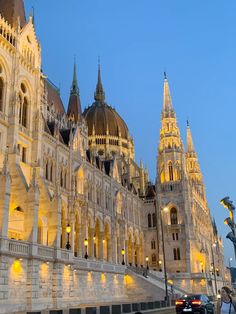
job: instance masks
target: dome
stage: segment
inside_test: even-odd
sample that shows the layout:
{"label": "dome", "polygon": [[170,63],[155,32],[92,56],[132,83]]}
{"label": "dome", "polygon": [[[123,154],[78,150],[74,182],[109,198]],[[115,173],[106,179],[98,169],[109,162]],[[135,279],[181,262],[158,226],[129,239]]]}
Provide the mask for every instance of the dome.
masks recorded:
{"label": "dome", "polygon": [[89,136],[93,135],[93,130],[96,135],[108,135],[112,136],[119,137],[119,132],[121,137],[122,138],[128,140],[129,136],[129,133],[127,125],[117,112],[110,106],[105,103],[100,103],[102,102],[95,101],[92,106],[88,107],[84,112],[83,115],[86,120],[88,127],[88,134]]}

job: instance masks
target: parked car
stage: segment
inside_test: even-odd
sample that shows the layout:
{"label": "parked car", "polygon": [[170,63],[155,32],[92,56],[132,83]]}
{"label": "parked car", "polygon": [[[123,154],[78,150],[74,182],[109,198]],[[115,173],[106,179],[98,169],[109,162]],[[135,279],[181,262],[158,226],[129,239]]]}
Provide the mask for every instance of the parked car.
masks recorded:
{"label": "parked car", "polygon": [[203,294],[194,294],[192,295],[185,295],[180,298],[175,302],[176,306],[176,313],[179,314],[187,313],[194,314],[211,314],[215,313],[214,310],[214,304],[209,300],[208,296],[207,296]]}

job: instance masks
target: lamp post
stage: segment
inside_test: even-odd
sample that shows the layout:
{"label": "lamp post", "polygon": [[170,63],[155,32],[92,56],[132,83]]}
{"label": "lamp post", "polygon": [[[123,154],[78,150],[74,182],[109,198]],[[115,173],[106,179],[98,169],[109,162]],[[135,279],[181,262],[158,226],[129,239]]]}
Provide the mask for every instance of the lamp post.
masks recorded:
{"label": "lamp post", "polygon": [[148,273],[149,267],[149,263],[148,265],[149,259],[149,258],[150,257],[146,256],[146,269]]}
{"label": "lamp post", "polygon": [[217,288],[217,282],[216,278],[215,263],[214,258],[213,247],[216,247],[216,245],[214,242],[211,246],[212,263],[212,269],[214,277],[215,287],[215,295],[217,296],[218,291]]}
{"label": "lamp post", "polygon": [[230,257],[229,260],[229,270],[231,267],[232,257]]}
{"label": "lamp post", "polygon": [[203,262],[201,260],[200,264],[201,268],[201,272],[203,273],[204,271],[203,266]]}
{"label": "lamp post", "polygon": [[87,238],[85,238],[84,243],[85,249],[85,253],[84,258],[87,259],[88,257],[87,249],[88,245],[88,241]]}
{"label": "lamp post", "polygon": [[168,292],[168,286],[167,277],[166,266],[165,251],[164,234],[163,230],[163,226],[162,211],[166,211],[169,209],[166,207],[162,208],[161,207],[160,216],[161,229],[162,239],[162,243],[163,259],[164,274],[165,288],[165,298],[167,302],[167,304],[169,303]]}
{"label": "lamp post", "polygon": [[159,260],[159,271],[162,272],[162,262],[163,261]]}
{"label": "lamp post", "polygon": [[71,246],[69,240],[69,236],[71,232],[71,227],[69,223],[68,223],[66,228],[67,238],[67,242],[65,248],[68,250],[70,250]]}
{"label": "lamp post", "polygon": [[123,258],[122,263],[122,265],[125,265],[124,257],[125,253],[125,249],[122,249],[121,252]]}
{"label": "lamp post", "polygon": [[229,217],[224,220],[224,223],[230,227],[232,231],[227,234],[226,238],[228,238],[233,242],[234,248],[235,258],[236,260],[236,227],[234,217],[235,207],[233,204],[233,203],[228,196],[227,196],[222,199],[221,198],[220,204],[222,205],[229,210]]}

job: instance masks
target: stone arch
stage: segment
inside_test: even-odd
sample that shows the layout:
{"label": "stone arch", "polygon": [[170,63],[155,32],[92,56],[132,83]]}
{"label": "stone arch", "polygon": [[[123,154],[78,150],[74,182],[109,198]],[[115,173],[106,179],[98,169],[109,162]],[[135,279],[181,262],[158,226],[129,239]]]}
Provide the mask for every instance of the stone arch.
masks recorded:
{"label": "stone arch", "polygon": [[174,206],[173,205],[170,209],[170,224],[173,225],[178,224],[178,212],[176,207]]}

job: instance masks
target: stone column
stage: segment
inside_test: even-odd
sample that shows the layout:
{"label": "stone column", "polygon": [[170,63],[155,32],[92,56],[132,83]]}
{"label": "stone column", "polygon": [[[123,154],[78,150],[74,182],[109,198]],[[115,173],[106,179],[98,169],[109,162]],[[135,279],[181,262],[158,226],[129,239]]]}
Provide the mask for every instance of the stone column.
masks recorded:
{"label": "stone column", "polygon": [[89,258],[94,259],[94,241],[93,236],[94,238],[94,228],[90,228],[90,234],[89,239],[90,237],[89,248]]}
{"label": "stone column", "polygon": [[98,245],[99,245],[99,259],[102,260],[103,260],[103,247],[104,245],[103,244],[104,232],[100,232],[100,237]]}
{"label": "stone column", "polygon": [[48,217],[48,244],[49,246],[53,246],[57,248],[60,248],[61,234],[61,212],[62,210],[61,197],[59,196],[58,195],[52,205],[50,207],[50,211]]}
{"label": "stone column", "polygon": [[131,250],[132,254],[132,260],[131,258],[132,266],[136,265],[135,264],[135,260],[134,247],[134,242],[132,242],[132,252]]}
{"label": "stone column", "polygon": [[141,263],[140,262],[140,245],[137,245],[136,248],[137,260],[137,264],[139,267]]}
{"label": "stone column", "polygon": [[7,237],[8,235],[8,229],[9,211],[10,201],[11,185],[10,174],[8,173],[4,174],[1,174],[0,177],[0,183],[1,181],[0,188],[0,233],[2,237]]}
{"label": "stone column", "polygon": [[128,264],[128,240],[125,240],[125,264]]}
{"label": "stone column", "polygon": [[81,257],[82,257],[83,251],[83,238],[82,229],[82,225],[83,224],[79,223],[78,238],[78,256]]}

